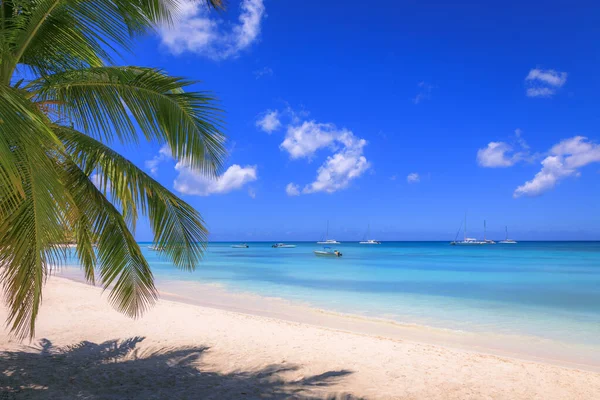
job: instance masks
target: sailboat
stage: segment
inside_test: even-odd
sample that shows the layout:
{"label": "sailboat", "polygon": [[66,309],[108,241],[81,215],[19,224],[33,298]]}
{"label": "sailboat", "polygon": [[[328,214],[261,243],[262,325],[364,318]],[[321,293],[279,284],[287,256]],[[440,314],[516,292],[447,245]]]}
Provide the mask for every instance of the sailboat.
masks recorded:
{"label": "sailboat", "polygon": [[328,238],[329,226],[329,219],[327,222],[327,228],[326,232],[325,239],[324,241],[318,241],[317,244],[340,244],[340,242],[339,242],[334,239],[330,239]]}
{"label": "sailboat", "polygon": [[484,219],[484,242],[487,244],[496,244],[496,242],[495,241],[486,239],[486,222]]}
{"label": "sailboat", "polygon": [[382,243],[380,242],[372,239],[368,239],[370,236],[370,223],[368,226],[367,236],[366,234],[366,240],[360,241],[359,244],[368,245],[378,245]]}
{"label": "sailboat", "polygon": [[[455,240],[450,243],[452,245],[459,245],[463,246],[464,245],[473,246],[484,245],[489,244],[485,241],[481,241],[474,238],[468,238],[467,235],[467,213],[465,213],[464,228],[464,234],[463,239],[464,240],[460,241]],[[458,237],[458,232],[457,235]]]}
{"label": "sailboat", "polygon": [[514,241],[516,240],[508,239],[508,235],[507,226],[505,228],[506,234],[506,239],[499,242],[501,244],[515,244],[518,242]]}

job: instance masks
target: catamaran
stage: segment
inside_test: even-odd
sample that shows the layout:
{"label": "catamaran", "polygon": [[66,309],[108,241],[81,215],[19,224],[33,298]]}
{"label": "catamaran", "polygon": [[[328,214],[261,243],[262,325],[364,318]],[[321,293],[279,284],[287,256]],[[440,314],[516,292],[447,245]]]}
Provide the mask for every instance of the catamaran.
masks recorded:
{"label": "catamaran", "polygon": [[324,247],[322,251],[318,250],[314,250],[314,254],[319,257],[341,257],[342,253],[337,250],[333,250],[329,247]]}
{"label": "catamaran", "polygon": [[288,244],[282,243],[277,243],[272,245],[273,248],[294,248],[297,246],[295,245]]}
{"label": "catamaran", "polygon": [[505,240],[500,241],[499,243],[502,244],[515,244],[518,242],[514,241],[516,240],[508,239],[508,235],[507,226],[505,228],[506,236]]}
{"label": "catamaran", "polygon": [[367,240],[360,241],[359,244],[368,245],[378,245],[382,243],[373,239],[368,239],[369,236],[370,238],[370,223],[368,226],[367,234],[365,238]]}
{"label": "catamaran", "polygon": [[[489,244],[485,241],[481,241],[474,238],[468,238],[467,235],[467,215],[465,212],[464,228],[463,235],[464,233],[463,240],[461,241],[457,241],[456,239],[449,244],[454,245],[461,245],[473,246],[485,245]],[[457,235],[458,237],[458,232]]]}
{"label": "catamaran", "polygon": [[325,239],[324,241],[318,241],[317,244],[340,244],[340,242],[339,242],[334,239],[328,239],[329,225],[329,221],[327,221],[327,228],[326,232]]}

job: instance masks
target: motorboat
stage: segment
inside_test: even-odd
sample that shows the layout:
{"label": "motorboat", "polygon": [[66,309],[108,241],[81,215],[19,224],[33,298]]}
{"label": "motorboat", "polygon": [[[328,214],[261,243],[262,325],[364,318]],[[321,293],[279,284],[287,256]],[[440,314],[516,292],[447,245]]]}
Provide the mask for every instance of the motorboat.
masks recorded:
{"label": "motorboat", "polygon": [[295,245],[288,244],[282,243],[277,243],[272,245],[273,248],[294,248],[297,246]]}
{"label": "motorboat", "polygon": [[243,244],[239,244],[233,245],[230,247],[235,248],[249,248],[249,245],[245,243]]}
{"label": "motorboat", "polygon": [[315,249],[314,254],[319,257],[341,257],[342,253],[337,250],[333,250],[329,247],[324,247],[323,250],[316,250]]}

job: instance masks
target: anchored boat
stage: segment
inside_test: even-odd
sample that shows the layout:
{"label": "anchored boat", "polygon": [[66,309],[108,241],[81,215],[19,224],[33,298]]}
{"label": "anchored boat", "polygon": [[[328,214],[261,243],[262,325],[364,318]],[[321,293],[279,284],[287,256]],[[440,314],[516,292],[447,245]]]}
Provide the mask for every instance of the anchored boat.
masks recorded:
{"label": "anchored boat", "polygon": [[314,253],[316,256],[323,257],[341,257],[342,253],[337,250],[333,250],[329,247],[324,247],[323,250],[315,250]]}

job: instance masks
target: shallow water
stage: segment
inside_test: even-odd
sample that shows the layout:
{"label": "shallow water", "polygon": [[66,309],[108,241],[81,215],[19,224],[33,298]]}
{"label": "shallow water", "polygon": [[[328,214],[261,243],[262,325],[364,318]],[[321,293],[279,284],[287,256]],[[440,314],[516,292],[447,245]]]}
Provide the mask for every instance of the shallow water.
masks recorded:
{"label": "shallow water", "polygon": [[303,242],[293,249],[273,249],[270,243],[251,243],[248,249],[231,248],[232,243],[210,243],[203,263],[192,273],[177,270],[167,259],[147,249],[148,244],[141,244],[158,281],[195,281],[220,284],[229,290],[249,292],[303,302],[318,308],[449,329],[535,336],[572,343],[600,346],[600,242],[522,242],[515,245],[495,245],[476,247],[454,247],[445,242],[390,242],[375,246],[344,243],[335,247],[343,253],[343,258],[317,258],[312,252],[322,246]]}

